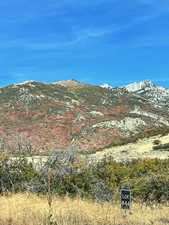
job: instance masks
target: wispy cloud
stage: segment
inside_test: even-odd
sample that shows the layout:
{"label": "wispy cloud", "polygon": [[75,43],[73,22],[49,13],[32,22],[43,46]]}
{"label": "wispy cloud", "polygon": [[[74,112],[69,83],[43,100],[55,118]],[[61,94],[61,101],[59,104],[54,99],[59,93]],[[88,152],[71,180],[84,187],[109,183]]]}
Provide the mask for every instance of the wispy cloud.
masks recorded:
{"label": "wispy cloud", "polygon": [[156,12],[161,13],[168,12],[169,10],[169,1],[167,0],[160,0],[162,1],[156,0],[136,0],[140,5],[144,5],[149,7],[151,8]]}
{"label": "wispy cloud", "polygon": [[[91,41],[97,39],[101,39],[102,37],[102,42],[104,42],[103,38],[109,35],[115,35],[122,31],[126,31],[134,28],[142,24],[147,23],[153,20],[158,18],[161,14],[167,10],[167,7],[163,7],[167,4],[167,1],[160,2],[156,0],[126,0],[126,3],[122,3],[124,4],[135,5],[139,6],[139,4],[143,5],[145,4],[156,9],[151,11],[151,12],[140,16],[134,17],[129,22],[121,24],[112,20],[103,25],[97,24],[91,25],[89,20],[86,24],[82,26],[79,20],[79,29],[74,32],[72,28],[78,24],[78,19],[76,15],[67,15],[67,10],[71,10],[72,8],[77,11],[81,8],[87,8],[91,9],[91,7],[100,5],[104,3],[105,5],[109,3],[121,4],[119,0],[88,0],[84,1],[74,0],[62,0],[54,1],[56,0],[41,1],[41,5],[32,2],[32,8],[30,2],[23,0],[16,0],[15,3],[21,7],[19,11],[16,10],[16,13],[12,16],[2,17],[1,20],[5,24],[11,23],[15,23],[17,27],[22,28],[21,23],[29,23],[33,28],[34,26],[33,21],[41,18],[45,18],[49,16],[53,17],[53,19],[57,21],[61,20],[61,24],[58,26],[64,26],[66,22],[73,34],[70,34],[63,30],[64,37],[71,36],[62,40],[58,40],[57,36],[59,32],[56,24],[56,32],[53,28],[53,39],[49,38],[45,42],[39,33],[39,37],[35,38],[32,33],[32,38],[25,37],[13,39],[1,40],[0,47],[2,49],[20,48],[36,50],[50,50],[61,49],[77,45],[83,42]],[[9,5],[10,1],[9,0],[5,3],[0,3],[1,6],[5,6]],[[112,6],[112,13],[117,14],[113,10]],[[54,23],[49,20],[49,24]],[[128,17],[124,13],[124,17]],[[24,3],[25,7],[23,8]],[[60,19],[60,15],[62,15]]]}
{"label": "wispy cloud", "polygon": [[92,39],[99,38],[112,33],[112,30],[106,29],[94,30],[89,29],[85,30],[80,30],[78,34],[77,32],[74,36],[76,36],[70,40],[62,41],[55,41],[54,39],[58,40],[57,39],[57,35],[53,35],[51,40],[45,42],[41,42],[34,40],[28,41],[30,40],[25,39],[7,40],[9,41],[1,40],[0,43],[0,48],[3,49],[18,48],[22,48],[36,50],[53,50],[61,48],[63,48],[76,45],[77,44],[88,39]]}
{"label": "wispy cloud", "polygon": [[[20,48],[34,50],[51,50],[62,49],[75,46],[81,43],[82,42],[91,41],[97,39],[103,38],[108,36],[115,35],[121,32],[133,29],[135,27],[148,22],[157,18],[161,15],[157,13],[153,13],[155,14],[145,15],[135,18],[130,22],[125,24],[120,25],[114,24],[110,25],[107,27],[97,28],[75,29],[70,38],[71,39],[63,40],[57,40],[57,34],[52,34],[50,39],[50,34],[48,34],[49,37],[47,41],[43,41],[38,39],[31,38],[31,41],[27,38],[20,39],[6,40],[1,40],[0,43],[0,49],[5,49]],[[161,37],[151,36],[147,37],[143,38],[143,37],[136,38],[135,42],[133,42],[132,47],[145,47],[157,45],[157,46],[166,45],[168,46],[169,40],[169,33],[168,35],[164,34],[166,35]]]}
{"label": "wispy cloud", "polygon": [[82,1],[76,0],[62,0],[58,1],[48,1],[48,7],[50,8],[54,8],[56,9],[64,7],[73,7],[71,6],[79,7],[83,7],[83,8],[95,6],[95,7],[101,4],[111,3],[115,3],[119,1],[120,0],[91,0],[93,1],[89,0]]}
{"label": "wispy cloud", "polygon": [[[111,3],[119,1],[117,0],[91,0],[93,1],[87,0],[83,1],[75,0],[47,0],[49,1],[43,0],[39,1],[17,0],[14,1],[8,0],[4,1],[0,1],[0,12],[1,16],[0,17],[2,22],[10,24],[25,24],[25,23],[41,19],[42,18],[54,17],[63,15],[64,16],[68,13],[70,9],[74,8],[75,11],[82,9],[86,10],[87,8],[100,6],[98,5],[102,4],[106,4],[110,2],[112,2]],[[8,11],[7,15],[3,13]]]}
{"label": "wispy cloud", "polygon": [[165,34],[165,36],[144,36],[136,39],[131,45],[132,48],[139,48],[150,47],[148,48],[153,47],[169,47],[169,34]]}

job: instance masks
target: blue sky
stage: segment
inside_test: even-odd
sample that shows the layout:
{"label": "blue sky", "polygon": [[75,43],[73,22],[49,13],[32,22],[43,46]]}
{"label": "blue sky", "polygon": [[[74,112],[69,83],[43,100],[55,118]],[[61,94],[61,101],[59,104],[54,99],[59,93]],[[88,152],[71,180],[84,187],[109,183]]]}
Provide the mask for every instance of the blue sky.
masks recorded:
{"label": "blue sky", "polygon": [[116,86],[147,79],[164,86],[169,87],[169,0],[126,0],[122,1],[118,0],[35,0],[6,0],[0,2],[0,70],[1,86],[26,80],[33,80],[49,82],[68,79],[76,79],[82,82],[93,84],[107,83]]}

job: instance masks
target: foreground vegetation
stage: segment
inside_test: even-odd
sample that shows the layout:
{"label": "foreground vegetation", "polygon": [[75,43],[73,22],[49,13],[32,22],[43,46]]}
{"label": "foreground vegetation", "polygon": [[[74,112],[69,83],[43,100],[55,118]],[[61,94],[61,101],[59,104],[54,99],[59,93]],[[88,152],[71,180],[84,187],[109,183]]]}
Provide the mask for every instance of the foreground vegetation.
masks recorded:
{"label": "foreground vegetation", "polygon": [[[157,159],[135,160],[130,162],[118,163],[111,158],[106,158],[101,162],[95,165],[89,164],[83,160],[82,162],[75,151],[58,151],[41,167],[37,167],[22,157],[19,157],[14,159],[7,155],[1,154],[0,159],[0,225],[153,225],[164,225],[169,224],[168,208],[169,198],[169,159],[163,160]],[[120,189],[125,187],[130,188],[132,192],[132,203],[131,210],[127,212],[120,209]]]}
{"label": "foreground vegetation", "polygon": [[83,200],[79,198],[71,199],[67,197],[63,198],[53,197],[52,205],[49,207],[48,201],[47,197],[34,195],[29,193],[23,194],[17,194],[6,197],[7,196],[0,196],[0,225],[153,225],[165,225],[169,224],[168,207],[167,205],[146,206],[145,204],[133,204],[131,210],[126,213],[120,209],[119,204],[105,203],[100,204],[90,200]]}
{"label": "foreground vegetation", "polygon": [[84,199],[92,199],[98,202],[112,201],[115,203],[119,198],[119,190],[124,187],[130,188],[132,192],[133,201],[137,202],[138,201],[145,202],[148,204],[161,203],[165,203],[169,201],[169,159],[164,160],[156,159],[135,160],[130,162],[118,163],[111,158],[106,158],[101,162],[95,165],[90,164],[84,161],[80,161],[76,152],[70,151],[56,151],[56,153],[41,167],[36,168],[24,158],[11,159],[9,156],[1,155],[0,162],[0,193],[5,194],[10,192],[15,193],[28,191],[33,193],[46,195],[57,195],[62,197],[66,196],[73,197],[79,196]]}

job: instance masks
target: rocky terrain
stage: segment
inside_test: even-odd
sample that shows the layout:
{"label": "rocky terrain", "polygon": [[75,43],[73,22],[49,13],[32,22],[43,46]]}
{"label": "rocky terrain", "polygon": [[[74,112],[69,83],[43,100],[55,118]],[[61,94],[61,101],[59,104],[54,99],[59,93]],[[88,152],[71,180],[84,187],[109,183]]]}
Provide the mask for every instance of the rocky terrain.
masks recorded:
{"label": "rocky terrain", "polygon": [[[166,108],[166,111],[169,107],[169,89],[159,86],[157,86],[150,81],[146,80],[144,81],[131,83],[131,84],[121,87],[128,91],[130,93],[132,93],[140,96],[144,98],[149,101],[149,103],[156,107],[165,108]],[[113,89],[112,85],[104,84],[100,86],[109,89]]]}
{"label": "rocky terrain", "polygon": [[125,87],[114,88],[108,85],[97,86],[81,83],[75,80],[62,81],[49,83],[32,81],[28,81],[7,86],[0,88],[0,151],[14,151],[20,153],[26,152],[30,153],[35,152],[47,152],[56,149],[63,149],[71,146],[75,146],[77,150],[84,152],[90,152],[100,150],[109,146],[113,143],[119,142],[121,139],[133,137],[138,134],[157,129],[160,127],[166,129],[169,127],[169,108],[168,104],[169,94],[169,90],[155,85],[148,81],[144,81],[140,83],[131,84]]}

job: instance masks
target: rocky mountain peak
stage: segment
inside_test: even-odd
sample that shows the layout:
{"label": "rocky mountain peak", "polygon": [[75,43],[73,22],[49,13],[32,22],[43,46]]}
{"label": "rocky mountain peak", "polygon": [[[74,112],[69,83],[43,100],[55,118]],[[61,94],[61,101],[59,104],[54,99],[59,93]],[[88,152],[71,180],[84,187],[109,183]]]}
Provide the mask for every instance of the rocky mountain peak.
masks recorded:
{"label": "rocky mountain peak", "polygon": [[135,92],[145,88],[153,88],[155,86],[151,81],[147,80],[144,81],[139,82],[135,82],[133,83],[126,85],[128,86],[124,86],[127,90],[127,91],[131,92]]}
{"label": "rocky mountain peak", "polygon": [[31,84],[37,81],[30,80],[26,80],[28,81],[24,81],[19,83],[17,83],[12,86],[19,86],[29,84]]}
{"label": "rocky mountain peak", "polygon": [[71,87],[69,88],[73,87],[73,88],[81,86],[87,86],[87,84],[82,83],[74,79],[70,79],[72,80],[65,80],[61,81],[53,82],[53,84],[57,84],[61,85],[65,87]]}
{"label": "rocky mountain peak", "polygon": [[149,101],[153,106],[158,107],[163,107],[168,108],[169,104],[168,105],[169,95],[169,89],[159,86],[156,85],[151,82],[152,81],[145,81],[137,82],[129,84],[129,85],[123,87],[127,90],[127,91],[133,93],[133,92],[143,97]]}
{"label": "rocky mountain peak", "polygon": [[110,85],[106,83],[104,83],[100,85],[100,87],[109,89],[113,89],[114,88]]}

